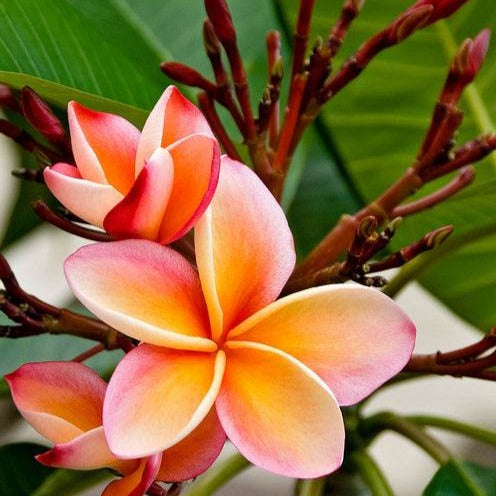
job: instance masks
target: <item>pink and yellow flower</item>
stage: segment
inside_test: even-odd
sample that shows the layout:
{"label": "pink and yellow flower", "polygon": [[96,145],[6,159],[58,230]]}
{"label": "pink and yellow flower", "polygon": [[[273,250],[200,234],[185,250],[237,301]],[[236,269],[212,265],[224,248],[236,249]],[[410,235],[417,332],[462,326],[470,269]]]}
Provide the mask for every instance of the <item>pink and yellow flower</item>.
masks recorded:
{"label": "pink and yellow flower", "polygon": [[225,434],[220,426],[214,410],[182,441],[169,450],[138,459],[121,460],[109,450],[102,424],[102,413],[106,384],[95,372],[80,363],[67,362],[28,363],[6,376],[15,404],[27,421],[44,437],[56,444],[54,448],[37,456],[37,460],[48,466],[84,470],[108,467],[120,472],[124,477],[109,483],[102,496],[142,496],[155,480],[170,481],[182,481],[196,476],[206,470],[217,457],[225,442]]}
{"label": "pink and yellow flower", "polygon": [[276,300],[293,269],[295,261],[294,242],[282,210],[255,174],[243,165],[223,157],[218,188],[212,202],[194,228],[198,272],[177,252],[146,240],[131,240],[85,246],[66,260],[67,279],[78,298],[103,321],[142,343],[122,359],[109,383],[104,405],[103,424],[111,451],[121,458],[142,458],[171,448],[191,433],[214,408],[229,439],[248,460],[268,470],[293,477],[316,477],[334,471],[342,462],[344,446],[344,427],[339,405],[349,405],[359,401],[403,368],[412,351],[416,331],[411,321],[395,303],[379,291],[356,285],[334,285],[310,289]]}
{"label": "pink and yellow flower", "polygon": [[220,157],[219,148],[207,122],[199,110],[173,86],[168,86],[149,116],[141,133],[130,123],[120,116],[90,110],[75,102],[68,103],[68,114],[72,145],[76,166],[60,162],[44,170],[45,182],[57,199],[67,208],[82,219],[104,229],[117,239],[144,238],[166,244],[176,240],[187,232],[209,204],[218,180]]}

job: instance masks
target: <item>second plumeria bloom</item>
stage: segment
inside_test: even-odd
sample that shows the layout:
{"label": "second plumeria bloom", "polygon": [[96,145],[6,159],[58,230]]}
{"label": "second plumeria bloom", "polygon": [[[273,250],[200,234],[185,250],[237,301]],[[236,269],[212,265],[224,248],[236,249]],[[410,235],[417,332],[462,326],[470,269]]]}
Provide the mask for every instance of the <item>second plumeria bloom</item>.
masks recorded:
{"label": "second plumeria bloom", "polygon": [[69,362],[28,363],[5,377],[10,386],[14,402],[27,421],[44,437],[56,444],[52,449],[35,457],[38,461],[48,466],[82,470],[87,470],[108,467],[119,473],[123,477],[109,483],[102,496],[139,496],[145,493],[154,481],[182,481],[195,477],[207,469],[217,457],[225,442],[225,435],[220,427],[214,411],[202,421],[196,429],[182,441],[170,449],[145,458],[123,460],[110,453],[104,434],[102,424],[102,413],[106,384],[93,370],[79,363]]}
{"label": "second plumeria bloom", "polygon": [[198,272],[176,251],[141,239],[85,246],[66,260],[66,276],[77,297],[102,320],[142,343],[122,359],[110,381],[105,400],[103,422],[110,449],[121,458],[141,458],[169,448],[189,434],[214,408],[229,439],[249,461],[271,471],[293,477],[315,477],[334,471],[342,463],[344,448],[344,425],[339,405],[350,405],[360,400],[402,369],[412,351],[416,331],[411,321],[395,303],[379,291],[356,285],[336,285],[309,289],[275,301],[293,269],[295,261],[294,242],[282,209],[254,173],[243,165],[223,157],[218,188],[211,204],[194,228]]}
{"label": "second plumeria bloom", "polygon": [[121,116],[90,110],[75,102],[69,102],[68,113],[72,147],[76,165],[59,163],[45,169],[44,176],[49,189],[63,205],[80,218],[105,230],[117,239],[143,238],[168,244],[186,233],[209,204],[218,180],[220,157],[219,147],[203,114],[174,87],[170,86],[165,91],[149,116],[141,132]]}

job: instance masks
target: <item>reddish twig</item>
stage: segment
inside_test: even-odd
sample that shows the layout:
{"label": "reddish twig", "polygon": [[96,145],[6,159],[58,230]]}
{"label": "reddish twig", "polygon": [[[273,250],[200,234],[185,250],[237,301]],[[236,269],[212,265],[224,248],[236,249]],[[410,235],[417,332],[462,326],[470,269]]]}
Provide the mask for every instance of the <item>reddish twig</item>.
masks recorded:
{"label": "reddish twig", "polygon": [[55,212],[42,200],[35,200],[32,205],[34,210],[39,217],[54,226],[64,231],[89,240],[103,242],[111,241],[112,237],[103,231],[99,231],[82,226],[66,218],[62,215]]}
{"label": "reddish twig", "polygon": [[496,380],[496,375],[495,371],[490,369],[496,366],[496,329],[492,329],[486,336],[476,343],[460,349],[444,353],[440,352],[424,355],[413,355],[404,369],[405,372],[410,372],[426,374],[449,375],[460,377],[464,376],[492,380]]}
{"label": "reddish twig", "polygon": [[242,161],[238,153],[234,144],[227,133],[215,109],[215,107],[211,97],[207,92],[203,92],[198,95],[198,100],[199,106],[210,125],[215,135],[218,139],[225,151],[231,158]]}
{"label": "reddish twig", "polygon": [[457,176],[457,177],[443,187],[433,193],[426,196],[416,201],[403,205],[401,205],[393,209],[391,215],[394,217],[405,217],[432,208],[442,202],[453,196],[472,183],[475,178],[475,169],[471,166],[462,168]]}
{"label": "reddish twig", "polygon": [[101,343],[99,343],[72,359],[73,362],[83,362],[91,358],[97,354],[105,350],[105,346]]}
{"label": "reddish twig", "polygon": [[0,310],[5,313],[8,317],[19,325],[15,326],[6,326],[0,327],[0,337],[17,338],[46,334],[66,334],[81,337],[102,343],[107,350],[119,348],[128,351],[133,344],[131,340],[106,324],[96,319],[73,312],[67,309],[62,309],[49,304],[25,292],[18,283],[6,259],[0,254],[0,279],[4,285],[5,289],[0,296]]}

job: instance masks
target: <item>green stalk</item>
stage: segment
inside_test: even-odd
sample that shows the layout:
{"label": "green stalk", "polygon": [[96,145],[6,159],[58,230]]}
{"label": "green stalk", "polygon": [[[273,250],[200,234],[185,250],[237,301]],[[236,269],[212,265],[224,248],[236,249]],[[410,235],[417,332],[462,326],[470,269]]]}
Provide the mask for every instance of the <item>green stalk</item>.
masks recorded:
{"label": "green stalk", "polygon": [[410,421],[416,424],[434,427],[464,435],[485,443],[496,446],[496,432],[490,430],[484,429],[468,424],[450,419],[440,417],[421,415],[411,416],[405,417]]}
{"label": "green stalk", "polygon": [[236,453],[218,464],[211,469],[202,477],[198,479],[184,492],[184,496],[210,496],[218,489],[224,485],[238,474],[252,465],[239,453]]}
{"label": "green stalk", "polygon": [[360,475],[371,491],[373,496],[394,496],[394,493],[392,489],[381,470],[375,462],[364,450],[353,452],[348,458],[349,462],[356,468]]}
{"label": "green stalk", "polygon": [[298,486],[297,496],[321,496],[324,494],[324,490],[327,477],[326,476],[314,479],[307,479],[301,480]]}
{"label": "green stalk", "polygon": [[425,432],[424,430],[413,422],[407,419],[388,412],[384,412],[375,415],[364,420],[361,427],[368,434],[373,436],[384,430],[389,429],[398,433],[409,439],[416,444],[432,457],[435,461],[441,465],[445,464],[451,457],[449,451],[438,441]]}

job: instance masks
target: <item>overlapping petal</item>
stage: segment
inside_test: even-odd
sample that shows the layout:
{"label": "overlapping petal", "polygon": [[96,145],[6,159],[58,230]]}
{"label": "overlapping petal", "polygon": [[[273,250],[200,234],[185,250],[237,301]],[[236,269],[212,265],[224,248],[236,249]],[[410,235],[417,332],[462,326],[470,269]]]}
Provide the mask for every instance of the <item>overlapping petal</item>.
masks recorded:
{"label": "overlapping petal", "polygon": [[195,239],[197,262],[203,289],[208,306],[213,336],[216,340],[228,330],[276,298],[286,282],[294,266],[295,254],[292,236],[283,212],[273,197],[257,176],[247,166],[223,156],[218,186],[210,206],[196,224]]}
{"label": "overlapping petal", "polygon": [[68,258],[65,263],[65,270],[67,279],[76,296],[94,313],[108,324],[134,338],[147,343],[174,348],[214,351],[217,347],[209,338],[208,317],[197,274],[188,262],[176,252],[159,244],[144,240],[127,240],[123,241],[89,245],[82,248]]}
{"label": "overlapping petal", "polygon": [[158,241],[165,244],[174,241],[189,231],[201,214],[205,211],[213,196],[218,181],[220,166],[220,151],[217,141],[213,138],[204,134],[194,134],[172,144],[168,149],[173,159],[174,175],[173,187],[160,230]]}
{"label": "overlapping petal", "polygon": [[99,227],[103,227],[103,222],[105,217],[110,210],[122,200],[123,196],[118,191],[108,184],[102,184],[81,178],[77,168],[64,163],[59,163],[44,169],[44,178],[47,185],[56,198],[68,209],[82,219],[90,223]]}
{"label": "overlapping petal", "polygon": [[114,481],[108,485],[102,494],[102,496],[143,496],[156,478],[157,473],[160,466],[162,454],[161,453],[145,458],[141,460],[137,468],[132,472],[119,479]]}
{"label": "overlapping petal", "polygon": [[298,359],[320,375],[333,391],[341,405],[348,405],[358,402],[402,369],[410,356],[415,342],[415,327],[407,315],[389,298],[379,291],[361,286],[348,284],[319,287],[299,292],[277,301],[246,320],[229,334],[229,339],[260,342],[282,350]]}
{"label": "overlapping petal", "polygon": [[157,475],[158,480],[170,482],[178,482],[194,478],[207,470],[219,455],[224,445],[226,438],[225,432],[220,424],[215,408],[212,408],[203,421],[187,436],[181,441],[164,452],[160,469]]}
{"label": "overlapping petal", "polygon": [[124,195],[128,192],[134,181],[135,175],[134,165],[140,132],[130,123],[122,117],[112,114],[93,111],[75,102],[70,102],[68,106],[68,114],[73,154],[82,178],[102,184],[108,183]]}
{"label": "overlapping petal", "polygon": [[104,221],[104,229],[116,238],[141,238],[157,240],[165,212],[167,207],[174,182],[174,164],[170,154],[166,149],[158,148],[149,159],[137,178],[131,189],[124,199],[107,214]]}
{"label": "overlapping petal", "polygon": [[222,388],[216,403],[220,421],[228,437],[243,455],[254,464],[276,473],[293,477],[311,478],[327,474],[339,467],[342,462],[344,447],[344,428],[341,413],[333,394],[318,376],[300,362],[283,352],[259,343],[227,341],[225,346],[227,361]]}
{"label": "overlapping petal", "polygon": [[136,162],[136,175],[140,172],[148,157],[159,147],[164,148],[181,139],[189,135],[197,133],[201,133],[213,136],[207,121],[199,109],[183,96],[175,86],[169,86],[164,92],[152,110],[143,128],[137,149]]}
{"label": "overlapping petal", "polygon": [[105,431],[110,448],[119,458],[140,458],[167,449],[183,439],[197,427],[210,411],[219,390],[223,375],[225,363],[225,352],[209,353],[174,350],[143,344],[127,354],[119,364],[108,386],[103,415]]}
{"label": "overlapping petal", "polygon": [[102,408],[106,385],[104,381],[91,369],[81,364],[72,362],[47,362],[26,364],[5,377],[10,387],[13,399],[18,409],[25,418],[38,432],[51,441],[58,443],[65,443],[85,432],[101,425],[102,421]]}
{"label": "overlapping petal", "polygon": [[66,443],[59,443],[52,449],[36,457],[38,461],[48,466],[68,468],[78,470],[87,470],[108,467],[120,466],[115,456],[109,449],[102,426],[100,426],[86,432]]}

